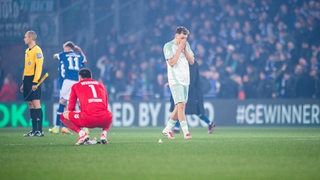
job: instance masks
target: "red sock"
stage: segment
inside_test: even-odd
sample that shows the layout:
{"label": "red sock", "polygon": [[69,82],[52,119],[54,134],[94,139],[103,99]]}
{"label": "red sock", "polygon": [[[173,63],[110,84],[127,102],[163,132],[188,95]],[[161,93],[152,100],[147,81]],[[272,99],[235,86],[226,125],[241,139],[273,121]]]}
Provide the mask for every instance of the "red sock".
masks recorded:
{"label": "red sock", "polygon": [[108,115],[107,120],[108,118],[108,120],[105,127],[102,129],[105,130],[107,133],[108,131],[109,130],[112,123],[112,115],[111,111]]}
{"label": "red sock", "polygon": [[107,122],[106,126],[102,129],[106,131],[107,131],[107,133],[110,128],[112,122]]}
{"label": "red sock", "polygon": [[81,131],[80,127],[77,126],[69,120],[65,119],[63,115],[64,114],[61,114],[60,119],[63,123],[63,124],[69,128],[70,129],[77,133],[79,133],[80,129]]}

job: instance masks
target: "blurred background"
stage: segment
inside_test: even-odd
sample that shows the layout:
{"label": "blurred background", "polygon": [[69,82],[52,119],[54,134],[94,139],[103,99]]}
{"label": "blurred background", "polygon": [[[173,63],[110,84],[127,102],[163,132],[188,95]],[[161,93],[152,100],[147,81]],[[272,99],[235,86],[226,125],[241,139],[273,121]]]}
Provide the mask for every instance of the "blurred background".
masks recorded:
{"label": "blurred background", "polygon": [[43,85],[43,100],[58,100],[57,74],[58,62],[53,59],[53,54],[61,52],[63,43],[70,40],[82,48],[88,59],[88,66],[93,72],[94,78],[100,80],[106,85],[111,100],[144,100],[167,99],[171,95],[165,84],[167,82],[166,65],[162,50],[164,43],[173,39],[176,26],[182,25],[190,29],[189,41],[200,67],[202,87],[206,99],[291,99],[295,98],[314,99],[320,99],[320,2],[312,0],[177,0],[43,0],[0,0],[0,102],[6,102],[23,100],[19,91],[24,63],[24,52],[26,48],[23,41],[24,33],[28,30],[35,30],[38,35],[37,42],[42,49],[45,57],[44,70],[50,74],[49,78]]}

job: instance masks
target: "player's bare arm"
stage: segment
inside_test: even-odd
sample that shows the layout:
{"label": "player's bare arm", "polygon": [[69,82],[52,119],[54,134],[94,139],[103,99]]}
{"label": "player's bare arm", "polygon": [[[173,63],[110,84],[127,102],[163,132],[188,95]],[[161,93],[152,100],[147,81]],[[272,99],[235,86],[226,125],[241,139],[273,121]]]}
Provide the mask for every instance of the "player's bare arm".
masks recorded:
{"label": "player's bare arm", "polygon": [[192,64],[190,65],[194,64],[194,56],[191,55],[187,50],[186,46],[185,45],[184,51],[186,58],[188,60],[189,64]]}
{"label": "player's bare arm", "polygon": [[88,62],[86,56],[83,51],[79,46],[76,46],[77,50],[81,53],[84,58],[83,61],[83,63],[87,63]]}
{"label": "player's bare arm", "polygon": [[181,41],[180,41],[178,45],[178,48],[175,55],[174,54],[173,58],[169,59],[168,62],[171,67],[173,67],[177,62],[180,56],[180,55],[185,48],[186,44]]}
{"label": "player's bare arm", "polygon": [[176,53],[173,58],[169,59],[168,60],[169,65],[172,67],[176,64],[182,51],[182,50],[177,49]]}
{"label": "player's bare arm", "polygon": [[[20,87],[20,92],[23,93],[24,88],[23,83],[22,83]],[[22,75],[22,82],[24,79],[24,72]]]}
{"label": "player's bare arm", "polygon": [[23,85],[23,83],[20,87],[20,91],[22,94],[24,89]]}

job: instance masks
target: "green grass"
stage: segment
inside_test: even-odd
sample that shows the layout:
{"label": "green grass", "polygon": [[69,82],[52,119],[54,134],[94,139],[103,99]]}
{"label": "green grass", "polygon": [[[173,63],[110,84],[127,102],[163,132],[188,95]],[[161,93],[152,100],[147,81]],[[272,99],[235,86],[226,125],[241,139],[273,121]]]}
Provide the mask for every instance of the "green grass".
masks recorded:
{"label": "green grass", "polygon": [[[109,133],[109,145],[92,145],[74,146],[78,135],[55,135],[46,133],[44,138],[34,137],[21,137],[28,129],[21,128],[15,129],[0,129],[0,179],[70,179],[74,180],[87,179],[195,179],[314,179],[320,179],[320,128],[270,128],[234,127],[218,127],[213,135],[208,135],[205,128],[190,128],[193,139],[189,141],[184,140],[181,134],[176,135],[176,139],[170,140],[161,137],[161,128],[112,128]],[[100,130],[95,129],[91,131],[91,137],[99,137]],[[158,143],[160,137],[163,141],[162,145]]]}

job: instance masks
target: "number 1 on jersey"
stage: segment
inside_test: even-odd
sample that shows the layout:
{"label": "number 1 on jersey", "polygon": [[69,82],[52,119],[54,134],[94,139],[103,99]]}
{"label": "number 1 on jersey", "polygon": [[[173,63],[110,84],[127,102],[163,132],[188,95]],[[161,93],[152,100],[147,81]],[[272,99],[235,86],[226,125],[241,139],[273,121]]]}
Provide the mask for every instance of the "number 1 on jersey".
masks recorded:
{"label": "number 1 on jersey", "polygon": [[93,86],[92,84],[88,86],[91,88],[92,92],[94,98],[97,98],[97,95],[96,90],[94,86],[94,84]]}

